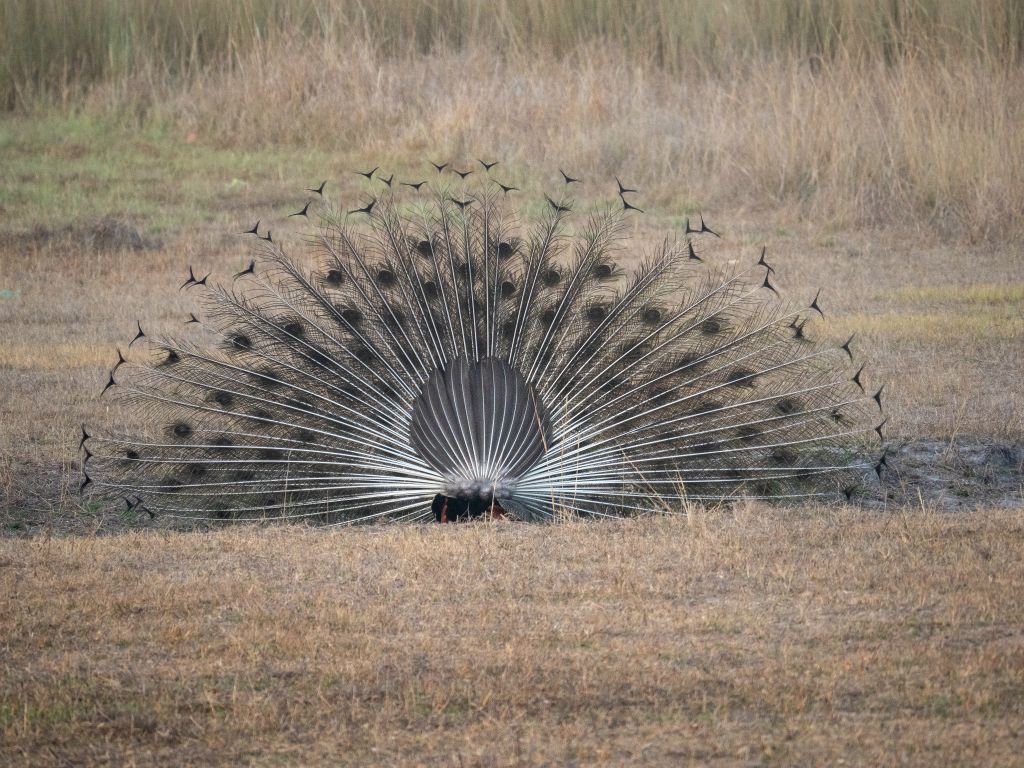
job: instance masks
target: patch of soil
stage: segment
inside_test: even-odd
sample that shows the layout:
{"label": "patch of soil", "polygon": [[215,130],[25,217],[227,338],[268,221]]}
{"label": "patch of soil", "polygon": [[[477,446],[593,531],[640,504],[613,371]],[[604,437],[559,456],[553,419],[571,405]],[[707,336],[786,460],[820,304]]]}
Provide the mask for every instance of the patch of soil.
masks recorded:
{"label": "patch of soil", "polygon": [[882,482],[876,494],[871,494],[865,501],[867,506],[919,504],[948,511],[966,510],[984,506],[1024,509],[1024,444],[1016,443],[958,440],[953,441],[919,440],[891,446],[887,459],[888,471],[883,470]]}

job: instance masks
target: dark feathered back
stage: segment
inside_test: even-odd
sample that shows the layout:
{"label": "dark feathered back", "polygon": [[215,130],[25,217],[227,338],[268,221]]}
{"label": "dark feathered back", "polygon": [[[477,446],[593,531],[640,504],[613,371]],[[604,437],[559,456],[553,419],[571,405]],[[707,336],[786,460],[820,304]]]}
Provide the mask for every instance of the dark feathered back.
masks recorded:
{"label": "dark feathered back", "polygon": [[500,358],[488,357],[474,363],[460,357],[434,372],[412,405],[411,444],[421,458],[445,479],[443,494],[449,496],[476,496],[482,499],[509,497],[514,491],[516,482],[543,454],[550,439],[548,415],[531,388],[516,370]]}

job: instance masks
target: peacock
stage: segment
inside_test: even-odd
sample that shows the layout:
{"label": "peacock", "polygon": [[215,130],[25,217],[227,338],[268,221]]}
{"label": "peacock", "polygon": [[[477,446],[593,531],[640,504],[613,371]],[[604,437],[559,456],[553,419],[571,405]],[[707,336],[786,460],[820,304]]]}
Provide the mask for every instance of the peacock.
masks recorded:
{"label": "peacock", "polygon": [[[244,232],[256,246],[247,267],[218,284],[190,269],[182,287],[201,297],[181,336],[147,334],[142,323],[111,371],[102,397],[118,399],[118,421],[100,430],[82,427],[83,493],[98,494],[150,515],[210,522],[279,519],[333,524],[507,518],[527,521],[616,517],[747,499],[787,501],[849,499],[883,471],[882,392],[868,393],[849,338],[842,346],[816,339],[808,324],[823,312],[818,296],[797,306],[780,298],[764,248],[746,267],[715,267],[711,245],[721,236],[700,217],[647,254],[634,254],[625,233],[632,217],[642,215],[633,190],[616,179],[618,196],[580,211],[568,194],[546,194],[517,210],[513,202],[526,194],[498,180],[487,163],[477,182],[434,163],[436,181],[402,183],[367,170],[365,196],[343,207],[329,202],[322,182],[295,216],[311,223],[296,258],[259,222]],[[560,170],[566,193],[582,180]]]}

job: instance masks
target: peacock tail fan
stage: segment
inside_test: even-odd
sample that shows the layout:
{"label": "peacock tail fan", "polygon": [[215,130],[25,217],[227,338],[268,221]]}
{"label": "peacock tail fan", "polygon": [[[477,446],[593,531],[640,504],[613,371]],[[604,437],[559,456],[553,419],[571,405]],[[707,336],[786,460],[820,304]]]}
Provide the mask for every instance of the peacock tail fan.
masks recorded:
{"label": "peacock tail fan", "polygon": [[684,503],[760,499],[791,500],[843,498],[872,479],[886,459],[877,460],[881,396],[866,393],[848,341],[842,348],[814,340],[806,329],[821,307],[795,306],[779,299],[764,258],[744,269],[723,271],[698,254],[706,225],[636,261],[625,249],[624,226],[637,209],[610,205],[586,215],[552,199],[543,213],[521,222],[505,195],[478,188],[470,197],[419,190],[391,192],[348,214],[319,201],[309,211],[319,222],[305,239],[317,266],[307,270],[266,233],[250,267],[217,286],[190,272],[185,286],[203,297],[180,339],[138,332],[127,357],[120,355],[103,395],[120,401],[125,425],[84,434],[85,489],[155,515],[210,521],[282,519],[322,522],[417,521],[500,512],[524,520],[550,520],[563,515],[615,517],[682,507]]}

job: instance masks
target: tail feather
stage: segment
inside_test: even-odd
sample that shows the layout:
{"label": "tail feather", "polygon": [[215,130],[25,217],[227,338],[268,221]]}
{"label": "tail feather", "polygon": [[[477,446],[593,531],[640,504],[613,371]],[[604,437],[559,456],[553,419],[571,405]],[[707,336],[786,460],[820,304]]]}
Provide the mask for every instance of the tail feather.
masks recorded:
{"label": "tail feather", "polygon": [[90,491],[137,498],[152,513],[209,521],[274,518],[333,522],[430,520],[430,500],[438,495],[467,500],[474,514],[495,504],[521,519],[548,520],[558,514],[618,516],[694,501],[830,498],[865,479],[876,463],[867,456],[878,408],[849,371],[849,350],[820,344],[804,329],[812,313],[783,301],[763,279],[763,264],[732,272],[715,269],[707,252],[696,258],[695,242],[667,243],[628,272],[622,269],[624,228],[633,212],[612,205],[584,217],[559,203],[524,225],[497,193],[486,190],[455,202],[445,189],[409,210],[392,191],[359,215],[320,208],[320,226],[305,242],[321,258],[311,272],[270,239],[260,239],[255,268],[225,287],[204,284],[202,320],[187,326],[203,337],[193,342],[142,335],[111,378],[136,431],[89,432]]}

